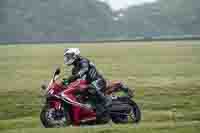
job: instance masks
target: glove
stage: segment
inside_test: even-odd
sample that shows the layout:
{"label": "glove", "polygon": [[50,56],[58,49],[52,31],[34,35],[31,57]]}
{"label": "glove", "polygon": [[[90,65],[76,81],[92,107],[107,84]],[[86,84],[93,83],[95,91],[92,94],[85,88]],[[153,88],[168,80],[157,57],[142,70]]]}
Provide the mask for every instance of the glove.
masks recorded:
{"label": "glove", "polygon": [[62,83],[64,84],[62,85],[68,85],[69,80],[68,82],[68,80],[64,78]]}

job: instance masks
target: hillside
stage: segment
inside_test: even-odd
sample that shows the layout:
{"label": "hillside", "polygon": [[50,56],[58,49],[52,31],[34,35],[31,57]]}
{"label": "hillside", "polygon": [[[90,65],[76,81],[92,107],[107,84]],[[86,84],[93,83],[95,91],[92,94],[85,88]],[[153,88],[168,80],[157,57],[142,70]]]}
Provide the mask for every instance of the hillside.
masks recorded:
{"label": "hillside", "polygon": [[[110,7],[105,3],[94,0],[57,0],[59,1],[51,0],[3,0],[0,5],[0,41],[7,41],[12,42],[19,41],[23,42],[24,41],[66,41],[110,40],[117,39],[132,39],[138,36],[151,37],[155,36],[176,35],[180,36],[185,34],[198,35],[200,34],[200,7],[199,9],[200,1],[198,0],[158,0],[158,2],[129,7],[128,9],[120,11],[112,11]],[[124,14],[121,17],[120,14]]]}
{"label": "hillside", "polygon": [[198,0],[159,0],[158,2],[149,4],[145,4],[141,6],[133,6],[122,12],[124,16],[121,20],[119,25],[125,26],[121,29],[124,36],[127,37],[131,38],[135,36],[147,36],[145,37],[168,35],[174,35],[193,34],[199,35],[200,33],[200,7],[199,9],[200,1]]}
{"label": "hillside", "polygon": [[98,2],[95,0],[60,0],[57,1],[53,0],[7,0],[4,5],[4,16],[5,16],[0,33],[1,33],[1,40],[5,37],[9,40],[34,40],[47,40],[45,41],[66,40],[70,41],[77,40],[75,41],[82,40],[87,40],[94,39],[97,37],[100,39],[107,37],[112,23],[111,15],[112,13],[109,7],[105,4],[101,2]]}

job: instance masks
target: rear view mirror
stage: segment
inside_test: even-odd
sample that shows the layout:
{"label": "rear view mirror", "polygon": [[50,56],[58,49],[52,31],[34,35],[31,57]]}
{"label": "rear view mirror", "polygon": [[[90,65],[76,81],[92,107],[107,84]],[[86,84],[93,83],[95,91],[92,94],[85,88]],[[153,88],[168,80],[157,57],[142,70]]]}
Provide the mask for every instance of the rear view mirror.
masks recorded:
{"label": "rear view mirror", "polygon": [[60,68],[57,68],[55,72],[55,75],[59,75],[61,71]]}

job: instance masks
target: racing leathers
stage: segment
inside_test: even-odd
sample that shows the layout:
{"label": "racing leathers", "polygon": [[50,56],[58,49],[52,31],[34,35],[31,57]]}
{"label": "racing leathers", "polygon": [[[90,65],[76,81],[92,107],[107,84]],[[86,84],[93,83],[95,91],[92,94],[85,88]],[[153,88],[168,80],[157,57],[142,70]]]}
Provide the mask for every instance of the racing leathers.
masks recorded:
{"label": "racing leathers", "polygon": [[95,91],[93,91],[97,97],[99,103],[96,107],[97,112],[97,116],[101,117],[102,113],[105,111],[107,111],[107,107],[111,104],[111,99],[105,96],[103,92],[102,91],[106,86],[106,82],[102,75],[98,72],[94,64],[89,60],[85,58],[81,57],[80,57],[74,61],[73,66],[74,66],[72,70],[72,76],[69,77],[68,81],[69,83],[74,81],[77,79],[83,79],[88,81],[89,85],[89,89],[93,89]]}

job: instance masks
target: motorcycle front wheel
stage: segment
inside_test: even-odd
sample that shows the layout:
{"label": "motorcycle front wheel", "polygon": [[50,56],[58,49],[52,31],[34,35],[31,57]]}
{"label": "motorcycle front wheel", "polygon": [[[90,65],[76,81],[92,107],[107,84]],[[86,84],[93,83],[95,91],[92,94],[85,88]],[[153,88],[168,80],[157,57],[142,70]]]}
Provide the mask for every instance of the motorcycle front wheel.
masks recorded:
{"label": "motorcycle front wheel", "polygon": [[41,113],[40,114],[40,119],[42,123],[45,128],[57,128],[64,127],[68,126],[71,122],[70,123],[70,118],[69,114],[65,112],[63,108],[59,109],[61,110],[56,110],[55,108],[51,108],[47,105],[45,105],[42,109]]}

